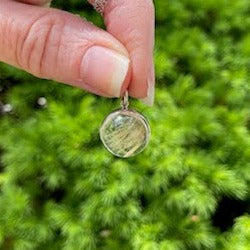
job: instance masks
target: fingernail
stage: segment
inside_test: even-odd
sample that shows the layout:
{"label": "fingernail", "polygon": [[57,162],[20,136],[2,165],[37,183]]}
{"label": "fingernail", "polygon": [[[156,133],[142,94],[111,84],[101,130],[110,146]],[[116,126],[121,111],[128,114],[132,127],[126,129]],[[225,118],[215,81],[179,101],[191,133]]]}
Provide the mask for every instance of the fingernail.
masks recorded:
{"label": "fingernail", "polygon": [[104,92],[111,96],[116,97],[120,97],[121,93],[122,86],[126,78],[128,72],[130,60],[126,56],[122,55],[117,52],[107,48],[99,46],[94,46],[89,48],[86,53],[83,59],[81,69],[81,76],[84,82],[97,90]]}
{"label": "fingernail", "polygon": [[151,71],[147,80],[147,85],[148,87],[147,92],[147,96],[144,98],[140,99],[143,103],[149,106],[153,106],[154,105],[155,91],[155,79],[154,66],[152,66],[151,70],[149,71]]}
{"label": "fingernail", "polygon": [[152,84],[148,82],[148,86],[147,97],[141,99],[141,101],[145,104],[149,106],[153,106],[154,104],[155,88],[154,84]]}

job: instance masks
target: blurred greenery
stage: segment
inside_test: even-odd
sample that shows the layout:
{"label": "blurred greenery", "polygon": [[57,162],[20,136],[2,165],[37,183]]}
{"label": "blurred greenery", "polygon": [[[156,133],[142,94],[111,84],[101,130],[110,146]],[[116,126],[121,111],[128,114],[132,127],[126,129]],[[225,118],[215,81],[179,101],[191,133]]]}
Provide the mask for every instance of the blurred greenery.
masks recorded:
{"label": "blurred greenery", "polygon": [[[150,122],[152,130],[152,138],[148,147],[142,154],[127,160],[115,158],[105,150],[99,140],[98,129],[104,117],[119,106],[119,101],[94,96],[75,88],[39,79],[4,64],[0,64],[0,104],[2,111],[0,118],[0,249],[6,250],[53,249],[75,250],[82,249],[116,250],[121,249],[150,250],[193,250],[197,249],[250,250],[250,132],[250,0],[156,0],[156,38],[155,57],[157,82],[156,103],[153,108],[148,108],[134,100],[132,105],[145,114]],[[102,20],[87,3],[79,0],[54,0],[54,6],[80,14],[98,25],[103,26]]]}

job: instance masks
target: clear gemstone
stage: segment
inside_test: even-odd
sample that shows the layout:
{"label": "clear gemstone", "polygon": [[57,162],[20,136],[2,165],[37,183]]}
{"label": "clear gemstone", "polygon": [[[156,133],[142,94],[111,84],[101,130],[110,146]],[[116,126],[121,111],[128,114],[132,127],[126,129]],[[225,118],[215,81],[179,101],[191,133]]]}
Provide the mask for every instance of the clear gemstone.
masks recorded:
{"label": "clear gemstone", "polygon": [[106,117],[100,129],[100,137],[105,147],[113,154],[119,157],[124,158],[130,157],[135,155],[141,152],[147,145],[149,140],[150,134],[150,129],[148,123],[144,117],[136,111],[132,110],[119,110],[115,111]]}

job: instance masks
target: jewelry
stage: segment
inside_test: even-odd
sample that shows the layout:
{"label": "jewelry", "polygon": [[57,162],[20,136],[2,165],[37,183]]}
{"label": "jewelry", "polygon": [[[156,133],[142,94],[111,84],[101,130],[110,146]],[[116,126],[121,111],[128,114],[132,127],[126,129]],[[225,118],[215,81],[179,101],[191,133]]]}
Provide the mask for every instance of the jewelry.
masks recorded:
{"label": "jewelry", "polygon": [[150,135],[150,128],[146,118],[135,110],[129,109],[128,92],[126,92],[122,99],[121,104],[121,109],[115,111],[108,115],[104,120],[100,128],[100,138],[107,150],[116,156],[122,158],[126,158],[131,157],[143,151],[146,147],[149,141]]}
{"label": "jewelry", "polygon": [[102,15],[103,15],[105,7],[106,3],[107,5],[107,0],[95,0],[93,4],[94,9]]}

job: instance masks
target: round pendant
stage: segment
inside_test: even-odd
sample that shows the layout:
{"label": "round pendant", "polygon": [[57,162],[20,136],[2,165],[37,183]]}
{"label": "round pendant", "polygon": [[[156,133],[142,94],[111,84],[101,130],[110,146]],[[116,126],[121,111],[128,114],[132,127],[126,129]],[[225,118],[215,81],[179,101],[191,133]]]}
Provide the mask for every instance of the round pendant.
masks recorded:
{"label": "round pendant", "polygon": [[147,145],[149,141],[150,135],[150,129],[147,121],[142,115],[135,111],[130,109],[122,109],[113,112],[107,116],[102,125],[100,129],[100,136],[101,140],[108,151],[117,156],[121,158],[126,158],[131,157],[143,151]]}

